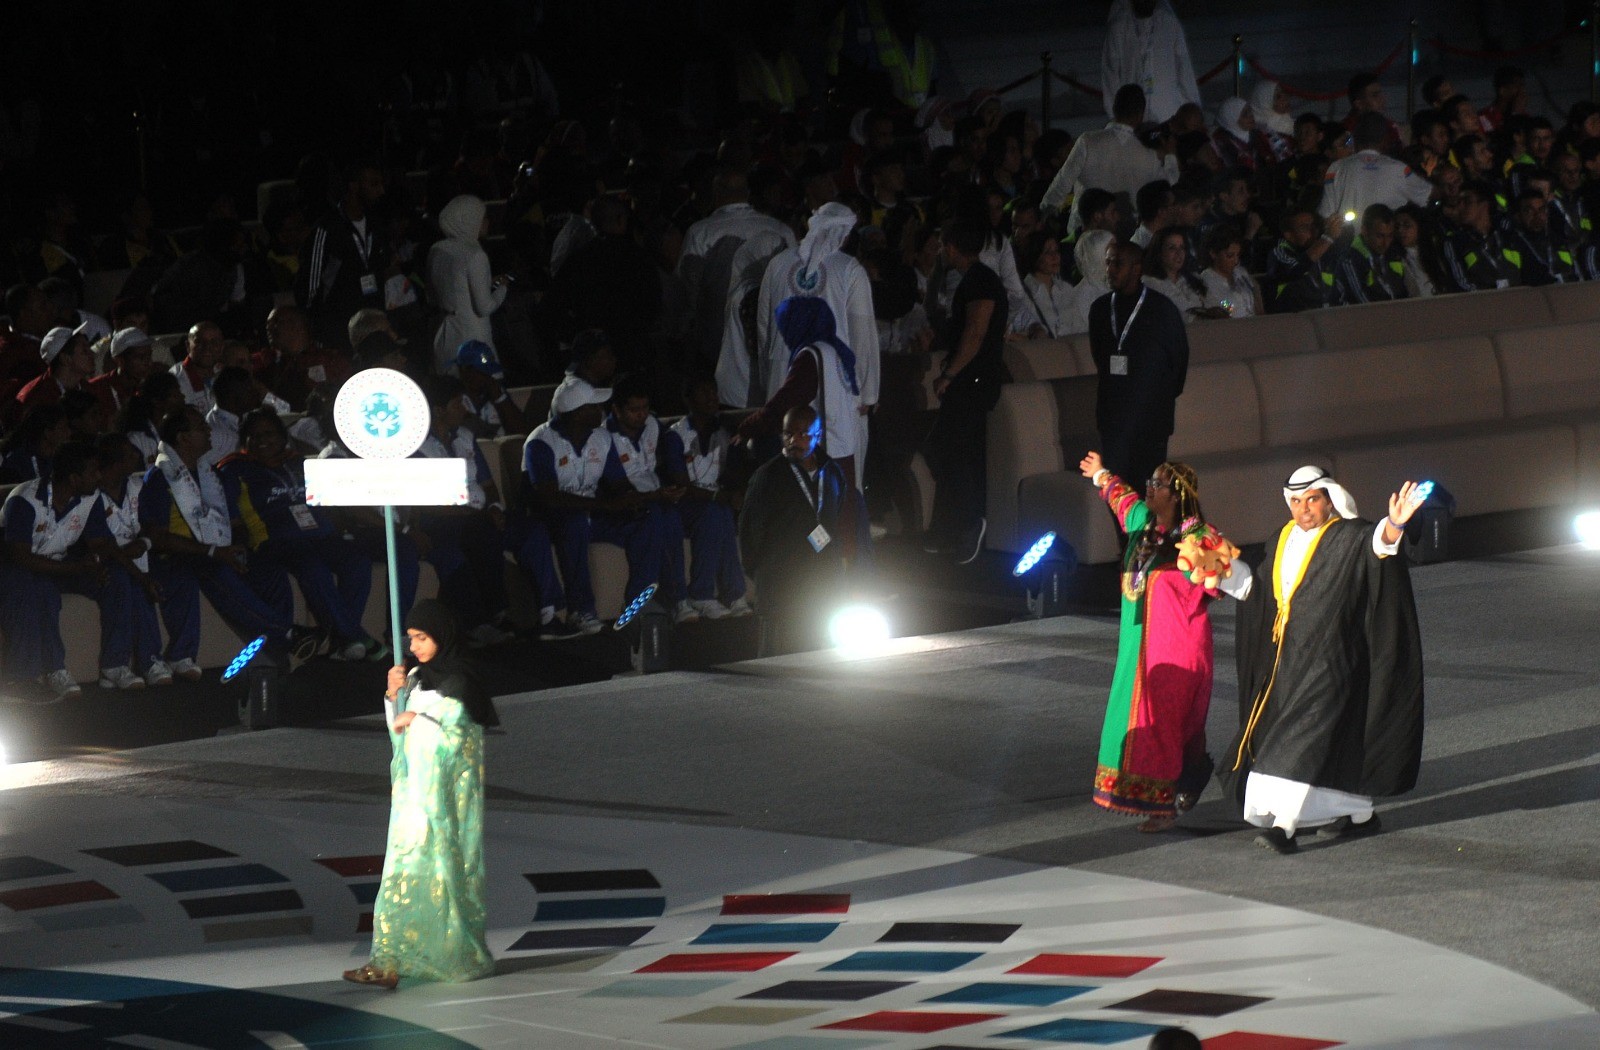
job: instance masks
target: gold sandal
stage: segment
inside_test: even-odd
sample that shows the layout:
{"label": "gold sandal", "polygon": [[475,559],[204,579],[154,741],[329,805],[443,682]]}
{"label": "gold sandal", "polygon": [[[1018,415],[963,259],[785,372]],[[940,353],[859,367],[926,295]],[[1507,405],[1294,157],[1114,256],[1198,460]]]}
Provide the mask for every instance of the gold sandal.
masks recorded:
{"label": "gold sandal", "polygon": [[343,972],[343,979],[357,984],[377,986],[392,990],[397,987],[399,978],[397,973],[392,970],[382,970],[369,963],[361,967]]}

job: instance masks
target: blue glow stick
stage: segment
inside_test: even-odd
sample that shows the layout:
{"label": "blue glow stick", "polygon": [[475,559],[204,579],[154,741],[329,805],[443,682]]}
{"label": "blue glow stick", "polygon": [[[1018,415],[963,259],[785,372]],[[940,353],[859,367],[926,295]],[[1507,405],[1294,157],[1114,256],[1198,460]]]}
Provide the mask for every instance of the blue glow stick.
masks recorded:
{"label": "blue glow stick", "polygon": [[614,626],[614,630],[620,630],[628,624],[631,620],[655,594],[657,590],[657,584],[651,584],[627,606],[617,620]]}
{"label": "blue glow stick", "polygon": [[1056,539],[1056,533],[1052,531],[1047,533],[1034,543],[1018,562],[1013,571],[1013,577],[1021,577],[1034,568],[1037,564],[1051,548]]}

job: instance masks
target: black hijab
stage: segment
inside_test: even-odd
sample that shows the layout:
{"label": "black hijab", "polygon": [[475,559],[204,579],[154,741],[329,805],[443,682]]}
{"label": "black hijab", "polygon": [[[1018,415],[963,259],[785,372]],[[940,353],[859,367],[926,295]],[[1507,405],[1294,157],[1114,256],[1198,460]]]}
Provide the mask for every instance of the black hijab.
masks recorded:
{"label": "black hijab", "polygon": [[419,681],[423,687],[458,700],[475,722],[486,727],[498,726],[500,722],[490,696],[481,686],[461,640],[460,621],[454,612],[437,600],[425,599],[415,604],[406,618],[406,628],[423,632],[433,639],[437,648],[434,659],[417,665]]}

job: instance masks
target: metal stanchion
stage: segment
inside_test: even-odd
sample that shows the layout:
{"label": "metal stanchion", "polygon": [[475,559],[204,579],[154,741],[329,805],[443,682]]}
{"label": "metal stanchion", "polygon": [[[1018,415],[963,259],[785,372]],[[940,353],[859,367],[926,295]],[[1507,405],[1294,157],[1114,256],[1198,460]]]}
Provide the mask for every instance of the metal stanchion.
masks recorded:
{"label": "metal stanchion", "polygon": [[1591,40],[1591,102],[1600,103],[1600,0],[1595,0],[1591,4],[1591,8],[1589,20]]}
{"label": "metal stanchion", "polygon": [[1244,68],[1244,60],[1242,48],[1243,36],[1237,33],[1233,38],[1233,97],[1242,97],[1242,83]]}
{"label": "metal stanchion", "polygon": [[1406,105],[1405,110],[1408,122],[1414,115],[1416,106],[1417,80],[1420,55],[1419,54],[1418,21],[1413,18],[1409,24],[1409,55]]}
{"label": "metal stanchion", "polygon": [[1040,121],[1041,132],[1050,130],[1051,120],[1052,73],[1051,67],[1052,54],[1048,51],[1041,52],[1040,91],[1041,116]]}

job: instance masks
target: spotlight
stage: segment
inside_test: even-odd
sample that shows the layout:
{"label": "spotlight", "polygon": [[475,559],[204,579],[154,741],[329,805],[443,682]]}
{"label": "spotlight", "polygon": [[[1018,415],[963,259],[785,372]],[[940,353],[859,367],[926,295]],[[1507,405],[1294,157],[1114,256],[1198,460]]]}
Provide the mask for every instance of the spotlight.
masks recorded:
{"label": "spotlight", "polygon": [[259,636],[244,647],[233,659],[224,671],[220,681],[227,684],[243,673],[245,688],[238,702],[238,715],[241,727],[245,729],[273,728],[282,724],[283,712],[283,676],[276,662],[262,652],[267,640],[266,636]]}
{"label": "spotlight", "polygon": [[1343,216],[1345,223],[1352,223],[1356,221],[1357,215],[1355,211],[1351,210],[1347,210]]}
{"label": "spotlight", "polygon": [[870,655],[891,638],[890,625],[881,611],[871,606],[858,604],[844,607],[833,616],[829,623],[829,637],[832,644],[843,653],[850,655]]}
{"label": "spotlight", "polygon": [[670,665],[672,618],[660,603],[653,600],[658,588],[656,584],[650,584],[624,608],[614,625],[614,630],[620,631],[631,624],[637,624],[636,632],[630,646],[630,660],[635,672],[642,674],[656,673],[668,670]]}
{"label": "spotlight", "polygon": [[1589,511],[1577,515],[1573,522],[1574,531],[1580,543],[1585,547],[1592,550],[1600,550],[1600,511]]}
{"label": "spotlight", "polygon": [[1028,612],[1035,618],[1061,615],[1066,611],[1067,583],[1076,568],[1076,554],[1071,545],[1057,539],[1057,534],[1052,531],[1040,537],[1019,560],[1013,570],[1013,577],[1024,582]]}

